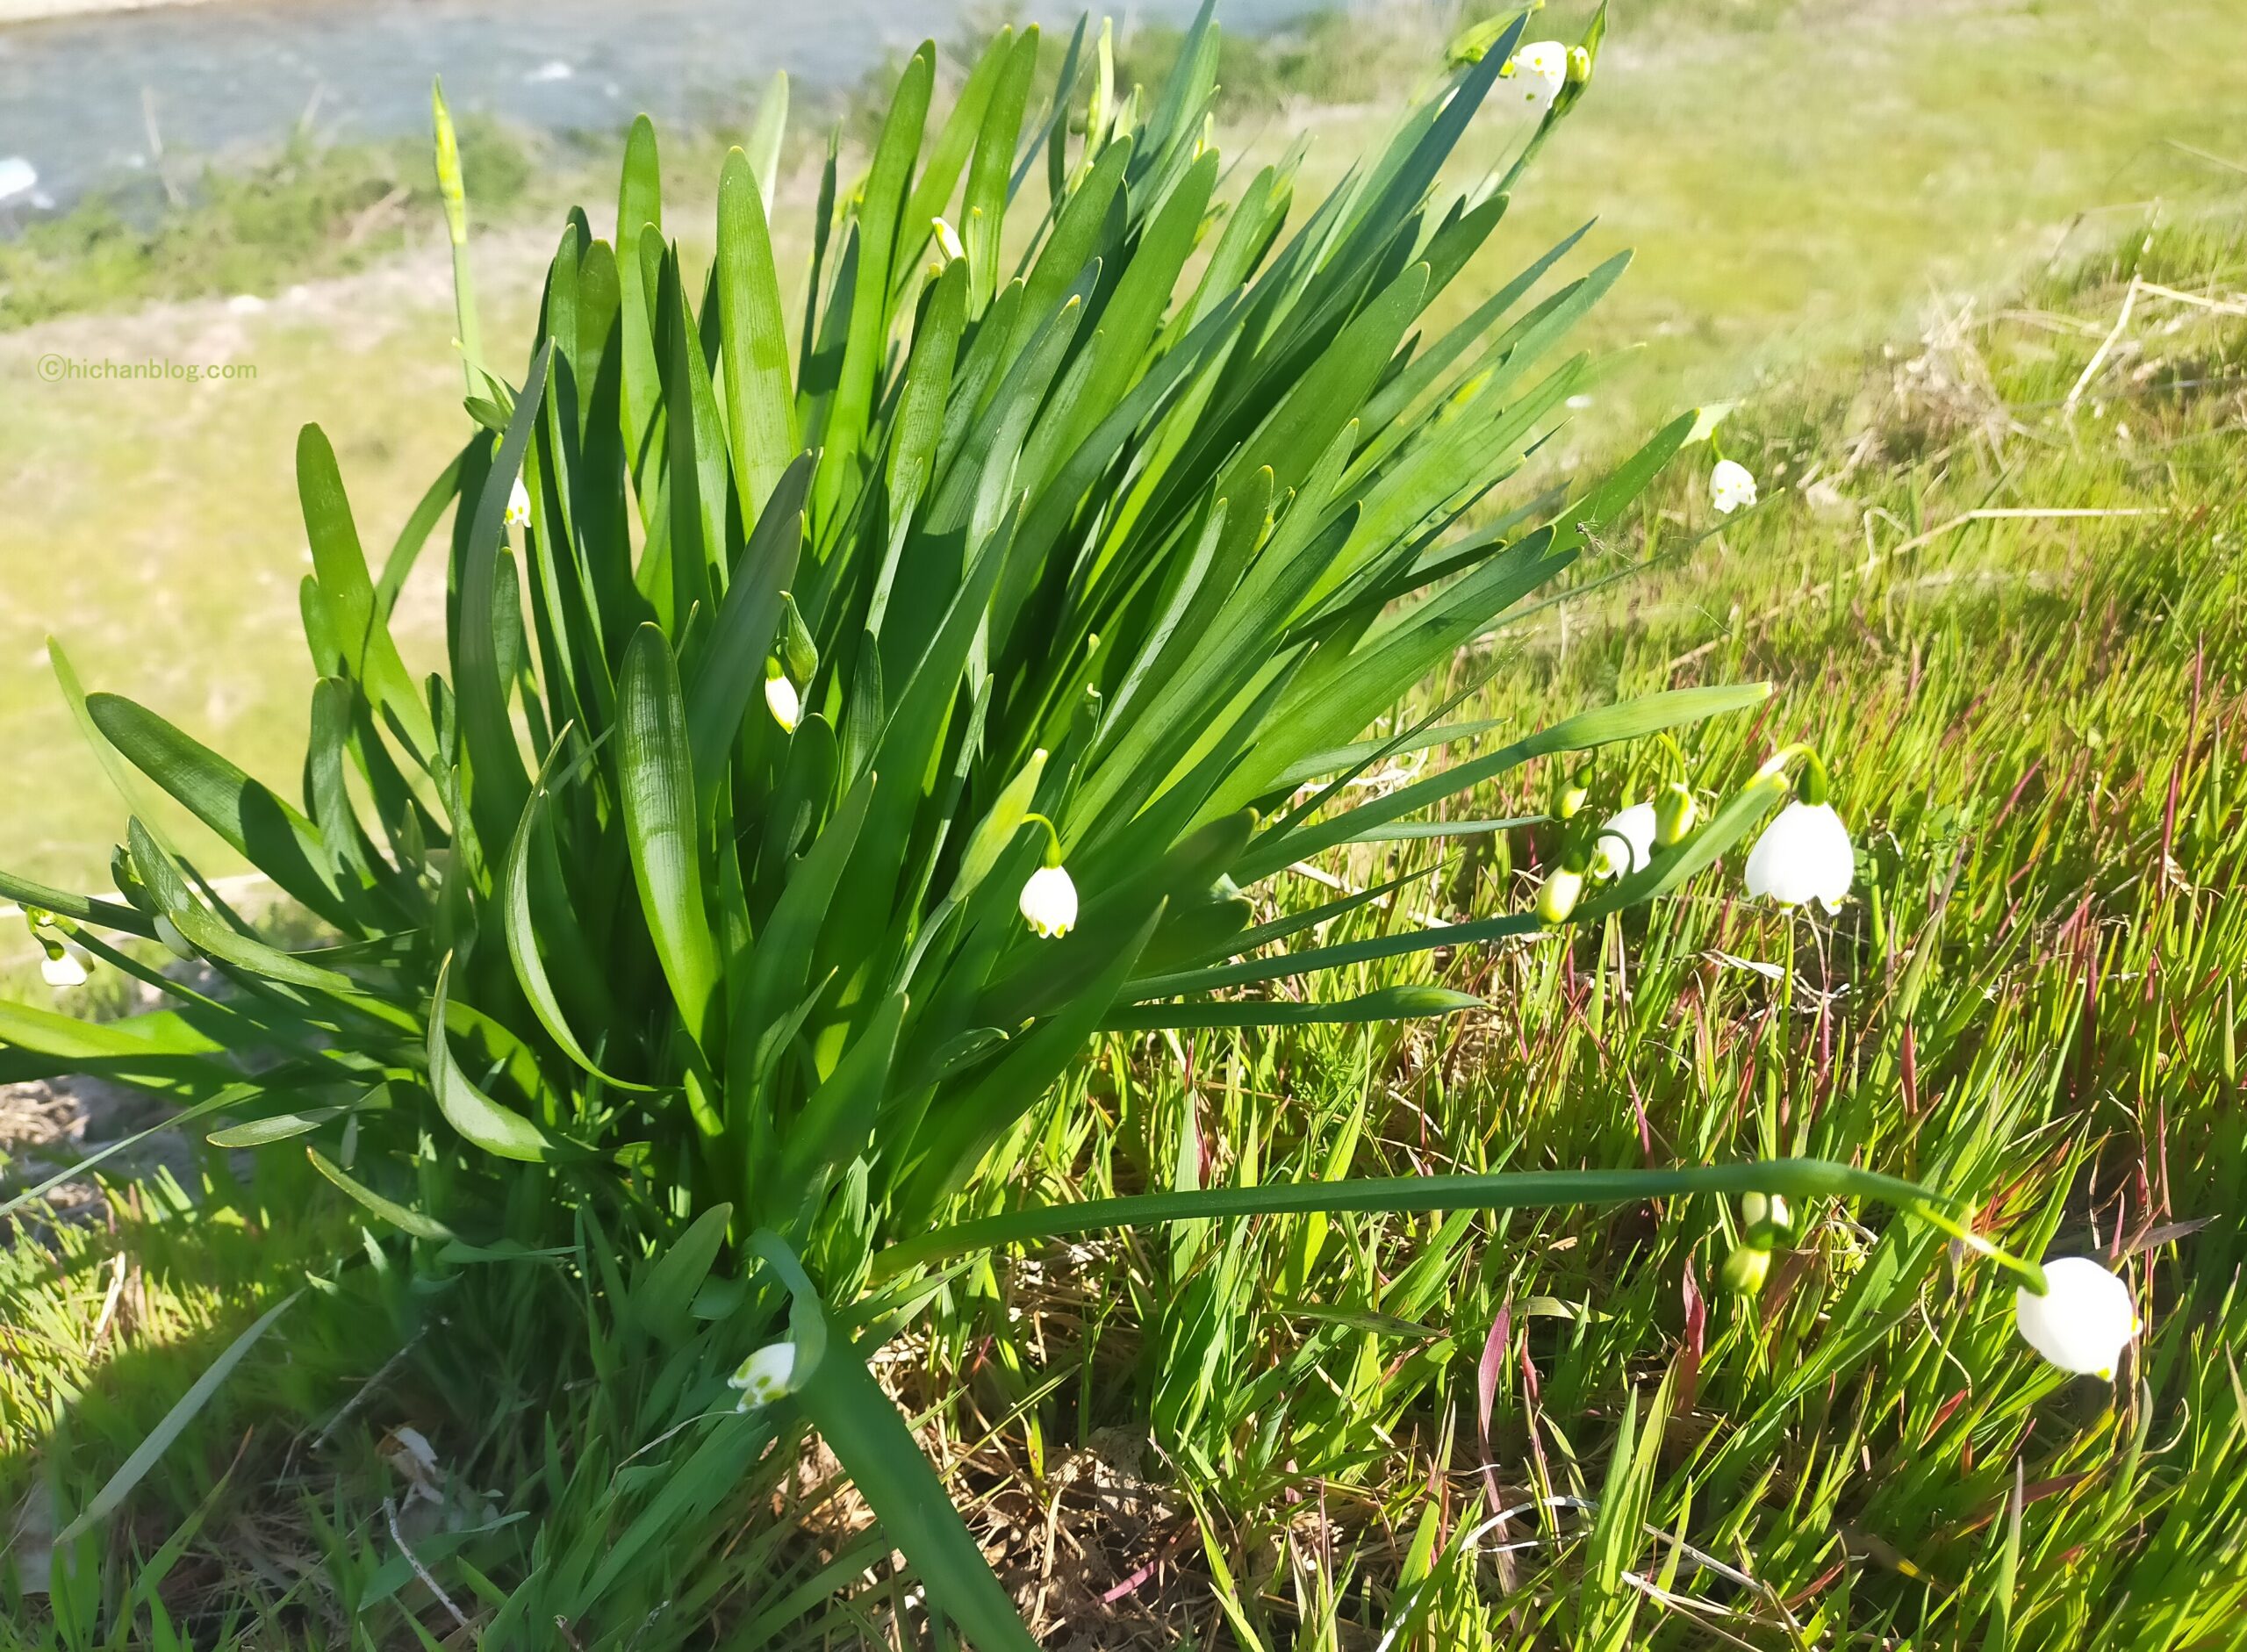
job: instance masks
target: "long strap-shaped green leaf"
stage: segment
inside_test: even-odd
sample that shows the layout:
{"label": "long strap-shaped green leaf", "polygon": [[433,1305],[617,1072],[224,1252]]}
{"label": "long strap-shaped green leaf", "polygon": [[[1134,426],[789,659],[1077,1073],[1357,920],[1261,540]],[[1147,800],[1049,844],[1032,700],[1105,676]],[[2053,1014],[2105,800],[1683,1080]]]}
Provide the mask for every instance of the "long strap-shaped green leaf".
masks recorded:
{"label": "long strap-shaped green leaf", "polygon": [[880,1522],[885,1533],[919,1573],[931,1601],[961,1628],[980,1652],[1037,1652],[1037,1646],[900,1412],[871,1376],[865,1350],[829,1325],[823,1304],[792,1253],[775,1235],[759,1231],[750,1245],[779,1275],[792,1297],[791,1335],[796,1347],[798,1390],[790,1397],[816,1427]]}
{"label": "long strap-shaped green leaf", "polygon": [[689,1033],[706,1052],[719,1031],[716,1011],[721,972],[707,913],[684,702],[669,644],[657,627],[643,624],[628,646],[620,689],[618,757],[624,827],[645,918],[659,959]]}
{"label": "long strap-shaped green leaf", "polygon": [[1400,1213],[1462,1209],[1499,1210],[1628,1202],[1666,1196],[1760,1192],[1798,1198],[1856,1196],[1921,1213],[1950,1201],[1913,1182],[1822,1160],[1788,1159],[1737,1164],[1662,1169],[1515,1172],[1481,1175],[1432,1176],[1278,1183],[1102,1199],[1061,1205],[1034,1206],[980,1219],[901,1242],[874,1257],[871,1275],[876,1282],[934,1260],[1032,1240],[1190,1219],[1342,1211]]}

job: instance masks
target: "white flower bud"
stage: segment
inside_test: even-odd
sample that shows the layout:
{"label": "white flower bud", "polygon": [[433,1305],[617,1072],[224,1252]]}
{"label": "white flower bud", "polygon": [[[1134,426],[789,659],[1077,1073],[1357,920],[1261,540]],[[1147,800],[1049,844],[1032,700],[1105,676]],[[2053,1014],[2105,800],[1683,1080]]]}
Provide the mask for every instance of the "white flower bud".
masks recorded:
{"label": "white flower bud", "polygon": [[796,688],[785,675],[769,675],[765,680],[764,693],[766,704],[775,722],[786,731],[793,733],[800,715],[800,700]]}
{"label": "white flower bud", "polygon": [[1575,909],[1580,898],[1584,880],[1583,873],[1564,867],[1555,869],[1540,887],[1536,902],[1537,915],[1544,923],[1556,925],[1563,922]]}
{"label": "white flower bud", "polygon": [[2071,1256],[2042,1265],[2049,1292],[2040,1297],[2023,1287],[2016,1290],[2015,1316],[2020,1334],[2042,1356],[2065,1372],[2110,1379],[2122,1351],[2141,1329],[2132,1295],[2122,1281],[2093,1259]]}

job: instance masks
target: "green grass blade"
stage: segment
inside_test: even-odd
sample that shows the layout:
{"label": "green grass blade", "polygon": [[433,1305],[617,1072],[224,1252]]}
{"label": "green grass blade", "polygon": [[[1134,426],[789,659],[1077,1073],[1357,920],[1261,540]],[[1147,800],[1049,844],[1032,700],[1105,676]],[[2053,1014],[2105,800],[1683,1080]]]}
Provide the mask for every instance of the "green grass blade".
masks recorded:
{"label": "green grass blade", "polygon": [[232,1371],[303,1293],[294,1290],[263,1313],[213,1361],[88,1505],[54,1540],[58,1550],[108,1519],[203,1410]]}
{"label": "green grass blade", "polygon": [[1029,1208],[976,1220],[895,1245],[874,1258],[875,1281],[941,1258],[1037,1240],[1185,1220],[1317,1212],[1418,1212],[1468,1209],[1492,1210],[1625,1203],[1691,1194],[1776,1193],[1795,1199],[1859,1196],[1905,1210],[1950,1203],[1917,1182],[1821,1160],[1783,1159],[1742,1164],[1631,1170],[1554,1170],[1267,1184],[1129,1196]]}

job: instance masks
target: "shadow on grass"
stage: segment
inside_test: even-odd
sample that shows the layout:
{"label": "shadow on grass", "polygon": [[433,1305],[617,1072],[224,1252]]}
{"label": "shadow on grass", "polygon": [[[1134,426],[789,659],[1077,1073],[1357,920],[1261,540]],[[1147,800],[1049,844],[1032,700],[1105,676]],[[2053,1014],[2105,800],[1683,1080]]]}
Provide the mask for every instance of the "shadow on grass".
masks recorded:
{"label": "shadow on grass", "polygon": [[[0,1563],[0,1612],[32,1648],[162,1645],[167,1627],[197,1647],[416,1644],[403,1614],[423,1615],[439,1631],[452,1624],[401,1553],[383,1505],[394,1498],[404,1533],[419,1553],[453,1551],[463,1531],[495,1523],[498,1512],[464,1470],[492,1442],[474,1419],[496,1397],[472,1372],[510,1368],[477,1327],[503,1324],[471,1274],[417,1290],[373,1257],[355,1211],[296,1154],[262,1153],[248,1185],[232,1185],[219,1166],[191,1202],[168,1172],[110,1187],[108,1202],[22,1227],[0,1261],[0,1337],[9,1353],[0,1392],[0,1496],[11,1537]],[[57,1548],[57,1534],[138,1469],[112,1512]],[[269,1310],[274,1319],[197,1402],[198,1386]],[[519,1562],[520,1533],[501,1529],[478,1560],[498,1569]]]}

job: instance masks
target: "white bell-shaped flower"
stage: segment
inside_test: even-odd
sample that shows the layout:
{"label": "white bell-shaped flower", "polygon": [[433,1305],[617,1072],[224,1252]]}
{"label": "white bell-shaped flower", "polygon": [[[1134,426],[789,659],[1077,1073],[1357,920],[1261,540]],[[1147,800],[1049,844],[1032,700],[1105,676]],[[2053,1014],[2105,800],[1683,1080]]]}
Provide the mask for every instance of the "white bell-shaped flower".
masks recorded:
{"label": "white bell-shaped flower", "polygon": [[746,1359],[728,1381],[729,1385],[742,1392],[736,1409],[744,1411],[763,1408],[791,1392],[797,1354],[793,1341],[782,1341],[763,1347]]}
{"label": "white bell-shaped flower", "polygon": [[1079,899],[1074,885],[1065,868],[1058,866],[1042,866],[1023,885],[1019,899],[1020,910],[1033,930],[1043,937],[1052,938],[1066,935],[1073,926],[1078,916]]}
{"label": "white bell-shaped flower", "polygon": [[1619,810],[1604,823],[1591,848],[1593,876],[1604,880],[1640,871],[1650,864],[1656,840],[1657,822],[1655,806],[1652,801],[1640,801]]}
{"label": "white bell-shaped flower", "polygon": [[775,722],[786,731],[793,733],[800,718],[800,700],[797,689],[785,675],[770,675],[765,680],[764,693],[766,704]]}
{"label": "white bell-shaped flower", "polygon": [[1712,470],[1710,480],[1711,500],[1714,508],[1721,514],[1729,514],[1739,509],[1755,505],[1758,498],[1757,484],[1754,476],[1746,467],[1733,460],[1719,460]]}
{"label": "white bell-shaped flower", "polygon": [[505,514],[505,524],[510,527],[520,528],[528,526],[530,519],[531,502],[526,485],[519,475],[512,484],[509,498]]}
{"label": "white bell-shaped flower", "polygon": [[42,960],[41,975],[48,987],[61,989],[73,988],[85,984],[88,979],[87,971],[76,957],[66,950],[46,956]]}
{"label": "white bell-shaped flower", "polygon": [[1554,103],[1566,81],[1569,69],[1569,49],[1561,42],[1546,40],[1521,47],[1511,59],[1503,72],[1511,86],[1511,95],[1526,106],[1541,114]]}
{"label": "white bell-shaped flower", "polygon": [[2020,1334],[2043,1358],[2067,1373],[2111,1378],[2122,1351],[2139,1332],[2140,1324],[2132,1296],[2123,1282],[2093,1259],[2073,1256],[2042,1264],[2049,1292],[2040,1296],[2023,1288],[2016,1290],[2015,1316]]}
{"label": "white bell-shaped flower", "polygon": [[1749,853],[1744,872],[1749,894],[1793,907],[1817,899],[1831,912],[1837,910],[1851,888],[1854,873],[1854,850],[1846,827],[1829,803],[1812,804],[1791,800],[1765,829]]}

